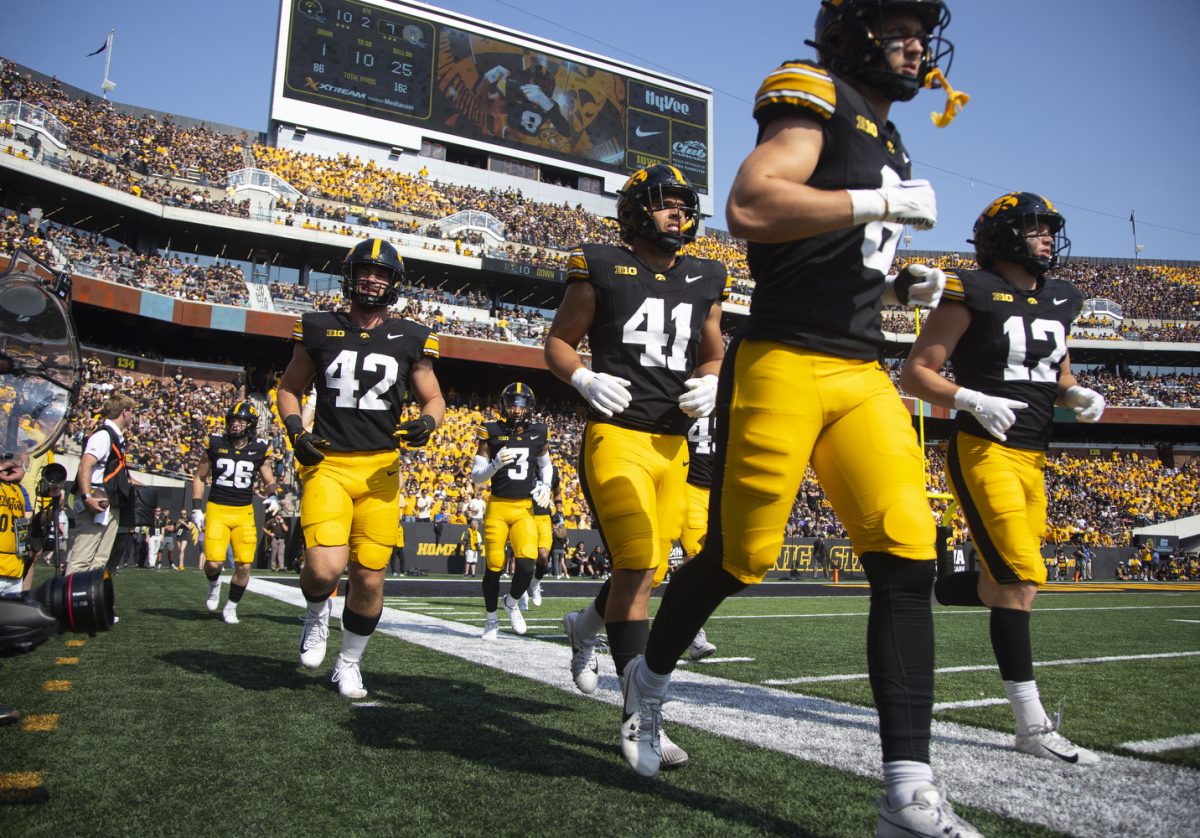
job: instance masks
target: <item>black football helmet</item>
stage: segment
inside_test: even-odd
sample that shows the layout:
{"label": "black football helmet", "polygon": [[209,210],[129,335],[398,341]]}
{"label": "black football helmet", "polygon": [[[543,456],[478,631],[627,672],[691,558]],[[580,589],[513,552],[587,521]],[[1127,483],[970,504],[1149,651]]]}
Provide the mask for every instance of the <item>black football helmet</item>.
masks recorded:
{"label": "black football helmet", "polygon": [[[805,42],[817,49],[822,64],[837,74],[858,79],[870,85],[891,101],[907,101],[914,98],[932,69],[938,66],[947,76],[952,62],[954,46],[941,35],[950,22],[950,11],[943,0],[822,0],[815,24],[815,41]],[[922,22],[928,37],[922,63],[915,78],[892,72],[884,54],[885,43],[880,37],[885,16],[897,13],[911,14]]]}
{"label": "black football helmet", "polygon": [[[973,239],[967,241],[974,245],[979,266],[989,271],[997,259],[1013,262],[1027,269],[1035,276],[1041,276],[1066,259],[1070,249],[1070,241],[1065,234],[1065,217],[1055,209],[1049,200],[1035,193],[1013,192],[997,198],[981,213],[973,228]],[[1031,253],[1027,242],[1042,223],[1046,223],[1054,237],[1052,251],[1049,257],[1041,257]]]}
{"label": "black football helmet", "polygon": [[[528,421],[536,408],[536,398],[531,388],[526,384],[519,382],[515,382],[506,386],[500,395],[500,410],[503,417],[506,422],[518,424]],[[521,416],[513,418],[512,410],[517,407],[523,408],[524,412]]]}
{"label": "black football helmet", "polygon": [[[640,169],[632,175],[618,193],[617,218],[623,239],[630,243],[637,237],[645,238],[665,252],[674,253],[697,236],[698,195],[685,176],[678,168],[665,164],[657,164],[648,168]],[[679,233],[662,233],[657,228],[652,213],[663,207],[663,199],[668,195],[679,197],[686,203],[683,212],[684,217]]]}
{"label": "black football helmet", "polygon": [[[257,432],[259,416],[258,412],[249,401],[238,401],[229,411],[225,417],[226,438],[230,441],[236,443],[249,438]],[[242,420],[244,424],[240,432],[234,434],[233,423],[238,420]]]}
{"label": "black football helmet", "polygon": [[[399,285],[405,280],[406,272],[402,259],[393,245],[379,238],[371,238],[358,243],[347,254],[343,261],[342,274],[342,290],[343,296],[368,308],[376,308],[389,306],[397,300],[399,295]],[[381,267],[390,273],[391,279],[387,290],[382,293],[367,293],[358,289],[354,277],[355,268],[360,265],[373,265]]]}

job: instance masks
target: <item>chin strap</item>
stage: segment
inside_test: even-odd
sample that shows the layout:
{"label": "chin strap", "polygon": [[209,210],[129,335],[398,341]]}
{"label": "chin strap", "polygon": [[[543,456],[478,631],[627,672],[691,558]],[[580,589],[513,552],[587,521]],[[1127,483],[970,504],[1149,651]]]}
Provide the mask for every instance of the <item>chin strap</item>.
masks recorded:
{"label": "chin strap", "polygon": [[924,80],[924,87],[930,89],[937,87],[944,89],[947,97],[944,111],[940,114],[936,112],[931,113],[931,120],[936,127],[943,128],[948,126],[962,109],[970,100],[970,95],[964,92],[954,90],[938,67],[934,67],[927,74]]}

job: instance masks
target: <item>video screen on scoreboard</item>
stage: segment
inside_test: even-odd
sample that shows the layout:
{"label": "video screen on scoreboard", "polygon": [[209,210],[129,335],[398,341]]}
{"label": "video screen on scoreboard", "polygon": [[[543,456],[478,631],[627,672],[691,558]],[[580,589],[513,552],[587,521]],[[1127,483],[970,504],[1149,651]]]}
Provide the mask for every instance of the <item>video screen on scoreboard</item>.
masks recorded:
{"label": "video screen on scoreboard", "polygon": [[708,101],[499,37],[441,24],[400,11],[356,3],[295,0],[287,46],[283,91],[284,97],[382,118],[420,124],[430,130],[556,157],[618,172],[628,172],[660,162],[671,163],[685,172],[700,192],[708,189]]}

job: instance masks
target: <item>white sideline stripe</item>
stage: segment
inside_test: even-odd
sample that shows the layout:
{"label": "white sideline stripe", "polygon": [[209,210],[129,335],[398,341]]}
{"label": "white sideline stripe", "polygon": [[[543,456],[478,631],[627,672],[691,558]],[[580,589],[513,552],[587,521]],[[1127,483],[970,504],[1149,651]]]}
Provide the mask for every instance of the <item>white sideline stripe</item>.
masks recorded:
{"label": "white sideline stripe", "polygon": [[[1181,652],[1120,656],[1108,656],[1092,658],[1068,659],[1034,662],[1035,667],[1041,667],[1071,665],[1085,665],[1127,661],[1161,659],[1200,656],[1200,651]],[[764,684],[775,686],[815,683],[868,680],[868,673],[845,674],[765,680]],[[936,668],[934,673],[956,673],[994,670],[998,667],[994,664]]]}
{"label": "white sideline stripe", "polygon": [[1200,624],[1200,620],[1178,619],[1172,619],[1173,622],[1189,623],[1196,624]]}
{"label": "white sideline stripe", "polygon": [[[1103,753],[1103,763],[1083,769],[1015,753],[1010,734],[934,720],[932,751],[934,769],[950,783],[953,801],[1073,835],[1163,836],[1195,833],[1195,790],[1200,784],[1200,771],[1116,754]],[[878,718],[875,710],[682,670],[673,677],[672,701],[663,707],[668,720],[880,781]],[[552,686],[581,698],[569,676],[570,649],[567,645],[517,637],[503,629],[497,641],[482,643],[475,627],[385,607],[377,632],[481,665]],[[303,608],[300,589],[252,577],[249,590]],[[617,707],[622,702],[617,677],[607,665],[602,667],[595,699]],[[612,713],[612,759],[616,764],[617,717]],[[688,746],[686,730],[672,737]],[[344,600],[337,599],[333,614],[340,615]],[[693,751],[693,763],[701,763],[700,754]],[[668,777],[653,782],[672,783]]]}
{"label": "white sideline stripe", "polygon": [[1007,698],[988,698],[986,699],[968,700],[952,702],[935,703],[933,706],[933,712],[940,712],[945,710],[971,708],[1000,705],[1004,705],[1009,703]]}
{"label": "white sideline stripe", "polygon": [[[731,620],[799,618],[852,617],[867,617],[869,612],[829,612],[825,613],[791,614],[741,615],[711,615],[709,620]],[[1164,606],[1107,606],[1085,607],[1057,607],[1036,608],[1036,613],[1106,611],[1179,609],[1200,609],[1200,605],[1168,605]],[[959,610],[949,610],[943,607],[938,607],[933,610],[934,616],[989,615],[991,610],[985,608],[966,608]]]}
{"label": "white sideline stripe", "polygon": [[726,663],[731,663],[754,662],[756,658],[750,657],[708,657],[697,661],[693,661],[685,658],[679,661],[679,665],[684,666],[688,665],[701,666],[706,666],[711,664]]}
{"label": "white sideline stripe", "polygon": [[1191,734],[1152,740],[1143,740],[1124,743],[1119,747],[1132,751],[1151,754],[1188,748],[1200,747],[1200,734]]}

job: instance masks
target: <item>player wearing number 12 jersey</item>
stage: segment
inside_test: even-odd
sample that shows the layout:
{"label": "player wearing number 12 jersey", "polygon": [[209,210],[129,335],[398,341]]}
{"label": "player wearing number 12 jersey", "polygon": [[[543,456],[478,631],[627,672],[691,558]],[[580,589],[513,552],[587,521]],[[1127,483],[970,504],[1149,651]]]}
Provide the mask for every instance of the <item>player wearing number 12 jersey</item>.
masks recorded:
{"label": "player wearing number 12 jersey", "polygon": [[[218,609],[220,597],[220,575],[229,547],[233,547],[235,568],[226,605],[222,611],[222,620],[234,625],[239,622],[236,611],[247,586],[259,536],[252,504],[255,473],[260,476],[266,497],[264,505],[268,512],[279,510],[279,503],[275,495],[278,488],[271,469],[271,450],[269,444],[257,438],[258,412],[249,401],[240,401],[231,408],[225,418],[225,435],[211,435],[193,481],[193,522],[205,535],[205,557],[204,572],[210,584],[205,604],[210,612]],[[205,484],[211,474],[212,484],[205,510],[201,510]]]}
{"label": "player wearing number 12 jersey", "polygon": [[[728,274],[722,263],[678,254],[679,248],[696,234],[698,195],[680,171],[673,166],[658,165],[634,173],[618,195],[618,221],[627,247],[585,245],[568,256],[566,292],[546,341],[546,365],[560,378],[573,384],[590,406],[580,457],[581,482],[614,566],[593,604],[566,616],[565,627],[573,648],[572,673],[578,688],[589,693],[597,687],[597,666],[592,652],[597,632],[605,626],[618,676],[646,645],[650,588],[664,575],[671,547],[682,527],[686,473],[686,434],[691,418],[711,413],[723,346],[720,331],[721,302],[727,294]],[[626,706],[621,725],[622,748],[651,736],[650,721]],[[688,756],[662,736],[668,765],[682,765]],[[587,334],[592,350],[592,369],[584,367],[575,348]],[[659,748],[658,730],[654,730],[654,748]]]}
{"label": "player wearing number 12 jersey", "polygon": [[[298,472],[302,485],[301,520],[307,548],[300,586],[308,604],[300,646],[300,663],[313,669],[321,664],[325,655],[331,594],[348,565],[350,586],[342,617],[343,643],[332,677],[344,698],[364,697],[359,660],[381,616],[384,575],[397,539],[399,471],[398,442],[422,446],[443,419],[445,404],[431,361],[438,357],[438,336],[427,327],[405,319],[389,317],[388,307],[395,301],[406,271],[394,246],[380,239],[367,239],[350,250],[343,263],[343,296],[350,301],[349,312],[309,312],[295,325],[293,357],[278,387],[278,408],[300,467]],[[312,432],[305,430],[300,413],[300,397],[315,379],[316,415]],[[420,405],[420,417],[400,423],[405,393],[410,389]]]}
{"label": "player wearing number 12 jersey", "polygon": [[[1074,285],[1047,275],[1069,248],[1064,218],[1047,199],[1032,193],[1009,193],[990,203],[974,226],[974,242],[981,271],[957,271],[950,276],[941,305],[929,318],[912,350],[901,380],[906,391],[937,404],[958,409],[947,457],[948,482],[966,517],[984,569],[939,577],[934,591],[943,604],[986,606],[990,609],[990,636],[1003,684],[1016,720],[1016,750],[1042,758],[1079,765],[1096,764],[1100,757],[1074,745],[1057,732],[1062,716],[1047,717],[1034,676],[1029,619],[1038,587],[1046,582],[1046,568],[1041,555],[1047,506],[1043,474],[1055,403],[1074,409],[1082,422],[1097,422],[1106,406],[1102,395],[1078,385],[1070,369],[1067,345],[1071,324],[1081,311],[1082,295]],[[955,382],[944,379],[938,372],[947,360],[954,366]]]}

